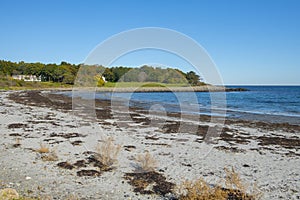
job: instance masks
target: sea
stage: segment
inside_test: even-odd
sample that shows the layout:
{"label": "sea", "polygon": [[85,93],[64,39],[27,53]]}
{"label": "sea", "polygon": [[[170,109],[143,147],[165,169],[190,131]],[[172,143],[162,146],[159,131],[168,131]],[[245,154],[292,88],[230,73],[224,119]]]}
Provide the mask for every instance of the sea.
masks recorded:
{"label": "sea", "polygon": [[201,115],[218,116],[235,119],[252,120],[276,123],[286,123],[300,125],[300,86],[225,86],[229,88],[243,88],[248,90],[246,91],[222,92],[145,92],[123,93],[99,92],[94,95],[96,99],[102,99],[114,101],[123,101],[125,105],[149,111],[172,112]]}

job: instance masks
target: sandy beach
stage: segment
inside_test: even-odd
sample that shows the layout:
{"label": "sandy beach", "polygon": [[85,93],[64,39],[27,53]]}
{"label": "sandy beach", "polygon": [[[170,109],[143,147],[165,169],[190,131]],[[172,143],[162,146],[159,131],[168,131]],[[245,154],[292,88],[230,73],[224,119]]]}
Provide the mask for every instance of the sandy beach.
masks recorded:
{"label": "sandy beach", "polygon": [[[201,116],[199,121],[194,121],[188,117],[183,120],[178,113],[168,113],[167,117],[154,116],[150,113],[134,108],[130,109],[129,114],[116,109],[113,112],[109,101],[96,101],[97,109],[94,116],[82,111],[82,115],[72,112],[72,99],[62,95],[54,94],[49,91],[2,91],[0,95],[1,108],[0,112],[1,120],[0,131],[2,139],[0,143],[0,188],[15,188],[22,196],[46,199],[66,199],[73,196],[79,199],[176,199],[176,195],[170,190],[186,179],[193,180],[201,177],[211,185],[218,184],[225,178],[224,167],[234,168],[240,175],[243,181],[249,185],[249,194],[254,188],[262,194],[262,199],[300,199],[300,126],[294,125],[227,119],[224,126],[218,123],[212,124],[207,116]],[[135,188],[130,181],[137,169],[135,157],[146,152],[151,153],[157,162],[153,179],[146,191]],[[120,145],[121,149],[117,157],[117,164],[111,169],[101,171],[93,157],[98,142],[110,136],[114,137],[114,143]],[[208,128],[223,128],[219,136],[214,138],[212,143],[206,145],[205,138]],[[44,154],[36,151],[43,146],[47,147],[51,152]],[[187,128],[180,131],[180,126],[191,127],[197,127],[196,131]],[[118,118],[114,117],[117,110]]]}

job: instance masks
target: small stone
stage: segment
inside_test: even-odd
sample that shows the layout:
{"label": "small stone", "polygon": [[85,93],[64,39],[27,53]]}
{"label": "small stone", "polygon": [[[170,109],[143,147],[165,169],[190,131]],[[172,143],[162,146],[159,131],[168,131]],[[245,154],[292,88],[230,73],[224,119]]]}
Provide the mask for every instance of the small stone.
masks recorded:
{"label": "small stone", "polygon": [[28,176],[24,179],[29,180],[33,179],[32,178]]}

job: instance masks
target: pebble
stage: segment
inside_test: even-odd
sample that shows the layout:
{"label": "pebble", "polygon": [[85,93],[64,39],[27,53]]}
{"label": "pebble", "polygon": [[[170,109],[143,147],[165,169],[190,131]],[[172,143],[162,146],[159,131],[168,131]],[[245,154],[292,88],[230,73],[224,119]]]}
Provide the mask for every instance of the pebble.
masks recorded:
{"label": "pebble", "polygon": [[28,176],[24,179],[29,180],[33,179],[32,178]]}

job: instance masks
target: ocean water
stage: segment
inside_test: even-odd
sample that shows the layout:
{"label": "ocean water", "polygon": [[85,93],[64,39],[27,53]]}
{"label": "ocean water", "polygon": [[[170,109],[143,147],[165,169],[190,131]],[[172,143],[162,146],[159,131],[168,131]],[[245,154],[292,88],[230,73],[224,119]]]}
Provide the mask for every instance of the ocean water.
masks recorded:
{"label": "ocean water", "polygon": [[132,106],[147,110],[155,110],[169,112],[177,112],[193,114],[221,116],[229,118],[275,122],[283,123],[300,124],[300,86],[227,86],[231,88],[241,87],[249,90],[250,91],[236,92],[216,92],[212,93],[206,92],[180,92],[176,93],[166,92],[158,92],[148,93],[144,92],[140,93],[96,93],[95,97],[98,99],[103,99],[124,101],[124,105]]}
{"label": "ocean water", "polygon": [[[265,121],[280,122],[286,122],[298,125],[300,125],[300,86],[239,86],[250,90],[246,92],[230,92],[226,94],[227,104],[227,112],[230,117],[235,117],[249,119],[253,119]],[[231,86],[233,88],[238,86]]]}

